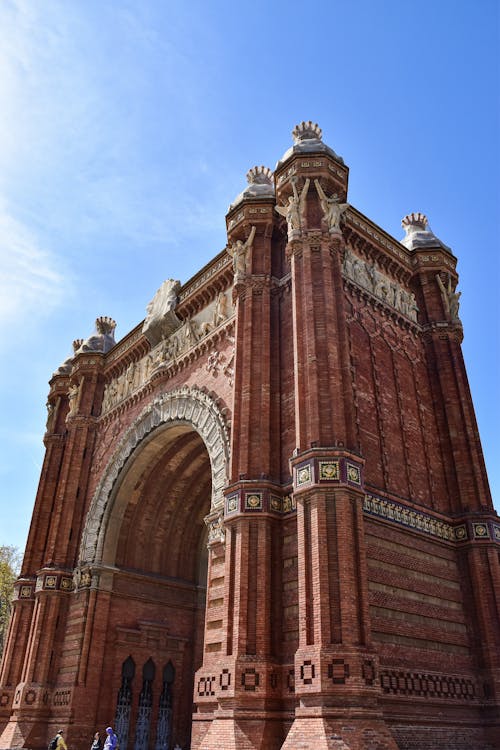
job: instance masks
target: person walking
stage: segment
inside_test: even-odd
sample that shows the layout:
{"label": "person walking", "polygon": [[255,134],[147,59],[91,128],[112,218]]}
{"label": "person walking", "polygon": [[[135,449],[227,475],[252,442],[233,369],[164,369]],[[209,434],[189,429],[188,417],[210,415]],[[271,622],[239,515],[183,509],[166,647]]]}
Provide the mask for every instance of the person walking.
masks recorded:
{"label": "person walking", "polygon": [[91,746],[91,750],[102,750],[102,741],[100,738],[100,733],[96,732],[94,736],[93,741]]}
{"label": "person walking", "polygon": [[112,727],[110,726],[106,728],[107,735],[104,744],[104,750],[117,750],[118,739]]}
{"label": "person walking", "polygon": [[61,728],[56,735],[57,740],[56,749],[57,750],[67,750],[67,746],[63,736],[63,731]]}

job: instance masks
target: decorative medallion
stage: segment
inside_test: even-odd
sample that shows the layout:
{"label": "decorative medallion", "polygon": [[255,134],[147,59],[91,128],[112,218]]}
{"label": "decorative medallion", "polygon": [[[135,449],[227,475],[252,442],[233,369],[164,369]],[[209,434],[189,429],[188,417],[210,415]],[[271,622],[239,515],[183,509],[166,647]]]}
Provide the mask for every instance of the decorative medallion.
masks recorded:
{"label": "decorative medallion", "polygon": [[23,599],[30,598],[32,594],[32,587],[28,585],[22,585],[20,588],[19,598]]}
{"label": "decorative medallion", "polygon": [[283,512],[286,513],[290,512],[296,509],[296,504],[293,495],[286,495],[283,499]]}
{"label": "decorative medallion", "polygon": [[311,468],[310,464],[296,469],[296,482],[297,486],[302,486],[311,482],[312,478]]}
{"label": "decorative medallion", "polygon": [[359,467],[355,465],[350,463],[346,463],[347,480],[352,483],[359,485],[361,485],[361,473]]}
{"label": "decorative medallion", "polygon": [[463,525],[456,526],[454,529],[454,535],[456,540],[459,541],[463,541],[467,539],[468,537],[466,524],[461,524]]}
{"label": "decorative medallion", "polygon": [[277,512],[281,513],[283,510],[283,502],[282,500],[279,496],[273,495],[270,496],[269,506],[271,511]]}
{"label": "decorative medallion", "polygon": [[245,509],[254,510],[262,510],[262,493],[246,493],[245,498]]}
{"label": "decorative medallion", "polygon": [[320,480],[335,481],[340,480],[340,466],[339,461],[319,461],[319,476]]}
{"label": "decorative medallion", "polygon": [[485,539],[490,537],[488,526],[484,523],[472,523],[473,529],[474,538],[481,538]]}
{"label": "decorative medallion", "polygon": [[226,513],[231,513],[237,510],[238,506],[238,496],[239,495],[235,494],[227,498],[226,503]]}
{"label": "decorative medallion", "polygon": [[57,580],[57,576],[53,575],[46,575],[45,578],[44,584],[44,588],[49,589],[54,589],[56,588]]}

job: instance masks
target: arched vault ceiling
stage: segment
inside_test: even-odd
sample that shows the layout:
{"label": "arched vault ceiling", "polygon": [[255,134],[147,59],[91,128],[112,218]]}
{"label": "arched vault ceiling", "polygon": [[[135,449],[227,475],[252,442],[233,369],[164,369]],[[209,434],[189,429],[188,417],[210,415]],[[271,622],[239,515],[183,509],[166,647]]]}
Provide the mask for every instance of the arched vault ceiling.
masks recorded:
{"label": "arched vault ceiling", "polygon": [[[196,580],[198,551],[206,533],[204,518],[210,509],[211,487],[211,471],[208,453],[199,434],[185,425],[177,425],[161,431],[136,457],[128,468],[115,497],[110,537],[107,560],[120,568],[191,580]],[[115,560],[110,559],[111,548],[116,545]]]}

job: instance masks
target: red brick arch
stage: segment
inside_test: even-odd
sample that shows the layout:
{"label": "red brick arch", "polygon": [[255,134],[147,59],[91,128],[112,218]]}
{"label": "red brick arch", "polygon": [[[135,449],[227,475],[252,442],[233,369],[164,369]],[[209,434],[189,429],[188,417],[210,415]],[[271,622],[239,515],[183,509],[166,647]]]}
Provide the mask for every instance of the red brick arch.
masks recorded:
{"label": "red brick arch", "polygon": [[79,561],[81,565],[101,562],[103,557],[104,541],[119,478],[135,459],[136,450],[158,431],[168,426],[181,425],[189,426],[199,434],[205,445],[210,460],[212,480],[211,510],[215,510],[223,506],[223,491],[229,475],[229,458],[230,452],[229,433],[223,414],[211,396],[195,387],[184,387],[162,395],[147,406],[126,432],[104,470],[92,500],[86,520],[80,548]]}

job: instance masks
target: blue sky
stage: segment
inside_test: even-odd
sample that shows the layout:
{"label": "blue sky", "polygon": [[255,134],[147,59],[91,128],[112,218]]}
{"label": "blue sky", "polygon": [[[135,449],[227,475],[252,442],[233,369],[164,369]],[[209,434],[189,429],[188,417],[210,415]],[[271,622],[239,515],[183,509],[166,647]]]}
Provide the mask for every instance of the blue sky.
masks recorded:
{"label": "blue sky", "polygon": [[244,186],[246,170],[257,163],[273,167],[290,144],[294,124],[310,118],[322,127],[324,139],[350,166],[349,202],[397,238],[402,238],[401,218],[412,210],[427,213],[433,231],[458,255],[465,357],[494,499],[500,509],[499,392],[499,98],[499,8],[497,0],[323,1],[312,4],[255,0],[251,3],[130,0],[3,0],[0,6],[0,490],[0,543],[24,547],[43,457],[46,395],[51,374],[70,352],[72,339],[89,335],[99,314],[116,318],[118,339],[144,317],[146,305],[166,277],[185,281],[225,246],[225,211]]}

